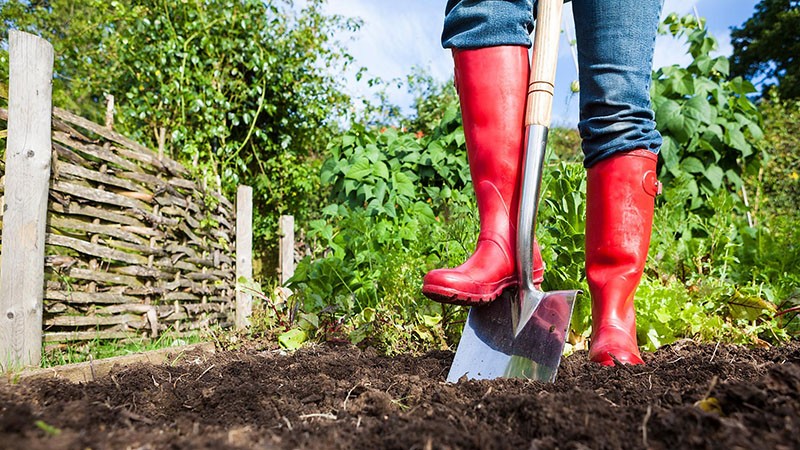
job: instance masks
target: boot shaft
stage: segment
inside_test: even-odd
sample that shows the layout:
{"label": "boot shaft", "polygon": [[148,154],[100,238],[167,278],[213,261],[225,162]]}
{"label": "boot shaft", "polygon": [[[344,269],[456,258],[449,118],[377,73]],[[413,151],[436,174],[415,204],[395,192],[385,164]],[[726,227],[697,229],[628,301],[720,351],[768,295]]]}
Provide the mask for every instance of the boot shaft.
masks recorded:
{"label": "boot shaft", "polygon": [[519,182],[524,134],[524,116],[529,70],[528,49],[514,45],[470,50],[454,50],[455,76],[461,107],[461,111],[471,175],[478,202],[482,230],[492,230],[513,237],[509,243],[513,249],[514,233],[508,233],[509,224],[515,229],[519,199]]}
{"label": "boot shaft", "polygon": [[607,365],[613,365],[614,358],[623,363],[641,363],[636,337],[634,295],[643,274],[649,246],[654,209],[654,199],[661,189],[656,177],[657,156],[645,149],[615,155],[600,162],[588,169],[587,178],[586,269],[592,304],[592,338],[589,357],[594,361]]}
{"label": "boot shaft", "polygon": [[590,284],[601,285],[616,277],[642,275],[650,240],[655,197],[661,190],[656,175],[657,155],[644,149],[612,156],[598,163],[587,171],[586,269]]}

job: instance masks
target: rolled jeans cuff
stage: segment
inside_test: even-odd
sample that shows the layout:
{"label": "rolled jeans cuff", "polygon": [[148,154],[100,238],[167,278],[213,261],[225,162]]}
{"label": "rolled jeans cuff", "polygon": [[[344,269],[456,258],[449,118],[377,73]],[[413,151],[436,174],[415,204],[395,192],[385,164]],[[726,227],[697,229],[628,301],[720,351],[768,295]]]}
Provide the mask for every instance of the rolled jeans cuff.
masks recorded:
{"label": "rolled jeans cuff", "polygon": [[528,0],[449,0],[446,5],[444,27],[442,35],[442,44],[444,48],[471,49],[505,45],[511,45],[531,47],[530,35],[533,30],[532,2]]}

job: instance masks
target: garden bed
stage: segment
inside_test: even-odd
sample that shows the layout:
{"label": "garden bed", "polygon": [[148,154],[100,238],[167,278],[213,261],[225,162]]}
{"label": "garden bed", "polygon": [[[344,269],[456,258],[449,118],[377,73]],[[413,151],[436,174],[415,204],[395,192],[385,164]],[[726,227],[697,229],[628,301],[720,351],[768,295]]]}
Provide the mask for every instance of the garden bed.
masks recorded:
{"label": "garden bed", "polygon": [[604,368],[588,363],[584,352],[565,358],[555,385],[514,379],[448,384],[444,381],[453,353],[436,351],[419,357],[406,356],[388,357],[346,346],[310,348],[288,356],[279,351],[234,351],[193,355],[172,366],[139,364],[117,369],[95,381],[78,384],[59,379],[25,381],[17,385],[0,385],[0,448],[54,449],[81,448],[305,448],[390,449],[481,448],[539,449],[558,448],[800,448],[800,344],[757,349],[720,345],[696,345],[686,341],[644,356],[647,366]]}

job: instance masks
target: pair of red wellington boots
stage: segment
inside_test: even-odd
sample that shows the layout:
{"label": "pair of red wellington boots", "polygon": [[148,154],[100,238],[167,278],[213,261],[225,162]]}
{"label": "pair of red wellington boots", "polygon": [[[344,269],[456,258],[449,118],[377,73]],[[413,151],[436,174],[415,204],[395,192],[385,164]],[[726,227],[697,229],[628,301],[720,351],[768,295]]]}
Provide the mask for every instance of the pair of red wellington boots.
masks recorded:
{"label": "pair of red wellington boots", "polygon": [[[468,260],[456,268],[432,270],[424,278],[422,292],[430,298],[445,303],[476,305],[491,302],[505,290],[516,286],[516,231],[522,170],[523,126],[529,71],[528,51],[525,47],[500,46],[481,49],[454,51],[456,85],[459,93],[469,164],[480,217],[480,233],[475,251]],[[591,360],[604,365],[613,365],[615,361],[632,364],[643,364],[637,345],[633,297],[642,275],[649,245],[655,197],[659,186],[656,177],[657,156],[644,149],[612,155],[587,170],[586,270],[592,302],[592,337],[589,355]],[[534,242],[534,284],[542,283],[544,267],[538,245]]]}

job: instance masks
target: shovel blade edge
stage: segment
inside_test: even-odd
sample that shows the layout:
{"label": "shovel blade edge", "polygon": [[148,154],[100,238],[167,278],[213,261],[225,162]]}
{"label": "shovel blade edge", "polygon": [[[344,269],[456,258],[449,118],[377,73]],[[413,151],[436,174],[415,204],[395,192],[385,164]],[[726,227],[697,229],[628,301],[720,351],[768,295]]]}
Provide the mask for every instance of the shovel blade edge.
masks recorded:
{"label": "shovel blade edge", "polygon": [[498,299],[487,305],[471,307],[447,380],[454,383],[465,377],[469,379],[519,378],[554,382],[563,351],[576,297],[580,291],[553,291],[543,293],[535,310],[526,323],[517,324],[521,309],[528,307],[515,294],[505,293]]}

